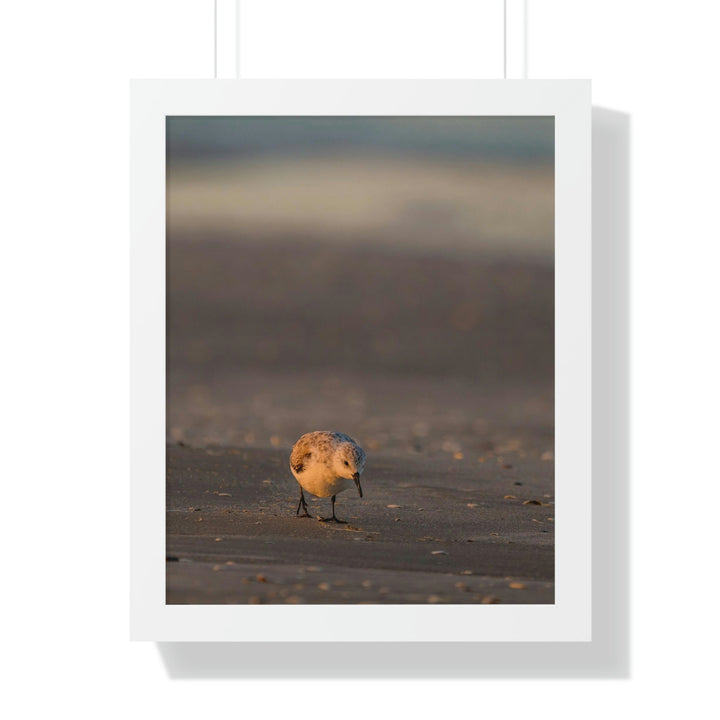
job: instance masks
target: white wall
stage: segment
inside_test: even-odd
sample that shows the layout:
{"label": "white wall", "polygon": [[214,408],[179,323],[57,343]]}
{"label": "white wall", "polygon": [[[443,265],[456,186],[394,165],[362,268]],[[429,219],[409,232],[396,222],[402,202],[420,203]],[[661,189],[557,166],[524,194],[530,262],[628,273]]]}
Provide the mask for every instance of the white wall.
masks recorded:
{"label": "white wall", "polygon": [[[181,682],[168,680],[155,646],[127,642],[127,338],[128,334],[127,189],[127,78],[212,76],[212,0],[134,0],[128,3],[66,2],[4,3],[0,15],[4,112],[0,117],[4,187],[2,215],[3,401],[3,644],[11,660],[5,675],[4,705],[16,703],[12,717],[41,717],[66,711],[76,717],[186,717],[345,714],[358,718],[382,700],[387,711],[400,699],[408,716],[621,717],[667,713],[704,716],[713,705],[717,641],[717,515],[718,289],[718,176],[716,3],[529,0],[529,77],[593,77],[595,103],[632,114],[632,468],[632,676],[630,680],[529,682],[525,681],[402,684]],[[413,3],[414,13],[433,13],[436,37],[406,46],[435,57],[445,73],[447,56],[462,58],[454,73],[467,77],[467,52],[456,53],[454,29],[463,30],[463,16],[450,2]],[[393,23],[397,44],[366,42],[366,75],[380,77],[404,46],[409,27],[404,12],[378,12],[378,22]],[[366,5],[358,1],[339,3],[331,19],[351,25]],[[322,16],[311,16],[331,37],[335,27]],[[302,16],[292,22],[302,34]]]}

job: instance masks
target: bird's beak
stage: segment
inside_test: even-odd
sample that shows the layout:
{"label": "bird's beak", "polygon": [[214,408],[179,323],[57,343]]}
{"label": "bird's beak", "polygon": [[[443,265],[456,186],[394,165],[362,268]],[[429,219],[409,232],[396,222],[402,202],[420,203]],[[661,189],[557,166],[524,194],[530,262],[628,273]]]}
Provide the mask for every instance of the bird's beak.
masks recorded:
{"label": "bird's beak", "polygon": [[363,492],[360,483],[360,477],[359,473],[355,472],[353,476],[353,480],[354,480],[359,492],[359,495],[362,499],[363,495]]}

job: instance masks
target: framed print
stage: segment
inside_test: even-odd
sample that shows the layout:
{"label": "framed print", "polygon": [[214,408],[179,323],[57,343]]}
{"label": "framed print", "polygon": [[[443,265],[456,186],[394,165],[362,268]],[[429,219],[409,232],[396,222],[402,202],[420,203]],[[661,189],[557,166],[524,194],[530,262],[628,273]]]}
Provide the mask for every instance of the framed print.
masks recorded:
{"label": "framed print", "polygon": [[131,421],[131,637],[148,640],[322,641],[591,641],[591,411],[590,84],[585,81],[135,81],[131,89]]}

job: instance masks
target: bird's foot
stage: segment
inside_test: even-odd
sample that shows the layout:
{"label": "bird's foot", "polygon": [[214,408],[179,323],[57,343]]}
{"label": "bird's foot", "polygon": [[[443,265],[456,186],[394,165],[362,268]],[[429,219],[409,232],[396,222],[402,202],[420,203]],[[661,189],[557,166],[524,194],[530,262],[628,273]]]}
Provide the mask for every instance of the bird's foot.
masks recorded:
{"label": "bird's foot", "polygon": [[348,521],[344,521],[339,519],[334,516],[331,517],[325,518],[319,518],[317,519],[321,522],[332,522],[340,524],[347,524]]}
{"label": "bird's foot", "polygon": [[308,513],[306,509],[303,514],[300,514],[296,513],[297,517],[302,518],[313,518],[313,516]]}

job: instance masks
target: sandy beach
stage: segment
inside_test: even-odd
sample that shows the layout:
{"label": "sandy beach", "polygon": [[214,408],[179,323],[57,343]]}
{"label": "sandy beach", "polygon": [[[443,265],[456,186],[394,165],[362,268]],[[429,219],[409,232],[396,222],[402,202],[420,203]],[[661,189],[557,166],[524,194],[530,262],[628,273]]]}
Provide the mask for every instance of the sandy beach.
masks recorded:
{"label": "sandy beach", "polygon": [[[347,526],[296,517],[297,485],[287,468],[287,449],[192,448],[172,446],[168,448],[167,603],[552,603],[554,598],[554,504],[547,470],[553,463],[526,457],[522,471],[511,464],[517,460],[508,455],[500,466],[495,459],[440,457],[399,457],[380,453],[373,455],[363,480],[364,498],[349,491],[338,496],[337,515],[348,522]],[[310,514],[329,515],[329,500],[311,498]]]}
{"label": "sandy beach", "polygon": [[[321,244],[202,242],[178,238],[171,247],[168,361],[167,603],[552,603],[554,599],[554,404],[552,374],[552,267],[489,257],[441,257],[340,248]],[[299,489],[287,465],[294,440],[311,429],[343,430],[369,452],[361,499],[349,491],[338,496],[337,515],[350,523],[336,526],[295,517]],[[311,500],[311,514],[329,514],[329,500]],[[371,288],[342,273],[354,266],[359,277],[374,277]]]}
{"label": "sandy beach", "polygon": [[[192,120],[171,123],[169,139],[167,277],[167,603],[554,603],[554,191],[551,124],[497,122],[490,128],[441,120],[421,122],[299,120],[281,123],[228,121],[207,127]],[[288,467],[291,446],[304,432],[335,429],[353,437],[368,453],[361,498],[349,490],[337,496],[337,514],[347,526],[296,518],[299,489]],[[329,515],[331,501],[308,498],[312,515]],[[527,141],[539,152],[522,160],[515,151]]]}

